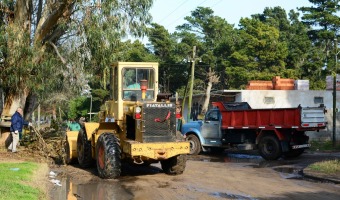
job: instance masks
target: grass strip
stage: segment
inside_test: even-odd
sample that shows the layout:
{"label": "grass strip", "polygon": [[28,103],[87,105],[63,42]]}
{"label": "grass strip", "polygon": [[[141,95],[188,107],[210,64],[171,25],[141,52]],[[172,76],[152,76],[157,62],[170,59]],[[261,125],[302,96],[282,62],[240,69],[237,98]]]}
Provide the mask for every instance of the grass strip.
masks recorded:
{"label": "grass strip", "polygon": [[38,170],[38,166],[36,163],[26,162],[20,163],[0,163],[0,199],[7,200],[32,200],[41,199],[42,192],[37,188],[30,186],[29,183],[31,181],[34,171]]}
{"label": "grass strip", "polygon": [[309,166],[310,169],[315,171],[322,172],[328,174],[340,174],[340,160],[338,159],[334,159],[336,160],[332,160],[319,162],[314,163]]}

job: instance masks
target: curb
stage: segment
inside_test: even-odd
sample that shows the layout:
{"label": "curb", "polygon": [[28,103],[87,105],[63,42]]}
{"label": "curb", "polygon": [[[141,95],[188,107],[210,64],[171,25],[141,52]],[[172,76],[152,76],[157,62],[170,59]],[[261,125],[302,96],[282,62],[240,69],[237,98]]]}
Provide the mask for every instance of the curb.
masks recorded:
{"label": "curb", "polygon": [[324,173],[317,172],[307,168],[305,168],[304,170],[303,168],[303,173],[304,177],[319,181],[326,182],[331,182],[336,184],[340,184],[340,177],[338,178],[334,176],[329,175]]}

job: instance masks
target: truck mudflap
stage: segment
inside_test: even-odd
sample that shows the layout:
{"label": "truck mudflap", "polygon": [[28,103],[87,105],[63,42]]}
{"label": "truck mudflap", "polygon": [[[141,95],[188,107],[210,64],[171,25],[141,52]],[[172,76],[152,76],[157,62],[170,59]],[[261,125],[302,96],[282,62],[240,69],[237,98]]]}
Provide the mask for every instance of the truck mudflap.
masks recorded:
{"label": "truck mudflap", "polygon": [[298,149],[307,148],[311,147],[311,144],[303,144],[299,145],[294,145],[293,144],[292,149]]}
{"label": "truck mudflap", "polygon": [[190,143],[188,142],[177,142],[155,143],[138,143],[135,141],[128,141],[123,143],[123,152],[131,156],[132,157],[145,157],[156,160],[163,160],[182,154],[189,154],[190,150]]}

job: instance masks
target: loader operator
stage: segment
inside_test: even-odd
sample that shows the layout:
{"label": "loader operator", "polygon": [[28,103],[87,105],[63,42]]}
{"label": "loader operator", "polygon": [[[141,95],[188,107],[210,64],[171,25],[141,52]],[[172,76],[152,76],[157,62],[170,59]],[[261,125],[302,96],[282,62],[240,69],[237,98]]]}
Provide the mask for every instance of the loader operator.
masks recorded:
{"label": "loader operator", "polygon": [[71,131],[79,131],[81,128],[79,124],[73,119],[70,119],[70,123],[68,125],[68,129]]}

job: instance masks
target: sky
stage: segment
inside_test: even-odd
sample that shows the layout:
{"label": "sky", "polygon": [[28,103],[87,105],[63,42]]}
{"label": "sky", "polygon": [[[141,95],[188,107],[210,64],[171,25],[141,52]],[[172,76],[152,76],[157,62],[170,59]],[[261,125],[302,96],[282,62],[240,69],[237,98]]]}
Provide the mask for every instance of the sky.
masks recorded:
{"label": "sky", "polygon": [[191,11],[195,10],[198,6],[205,7],[209,7],[214,11],[214,15],[225,19],[229,24],[233,24],[237,27],[239,20],[243,17],[249,17],[253,14],[257,14],[262,13],[266,7],[274,7],[279,6],[286,10],[287,14],[291,9],[297,11],[296,7],[309,6],[313,5],[307,0],[154,0],[154,4],[150,11],[153,18],[153,22],[157,23],[164,26],[171,34],[175,31],[175,27],[184,23],[185,23],[184,16],[191,16]]}

